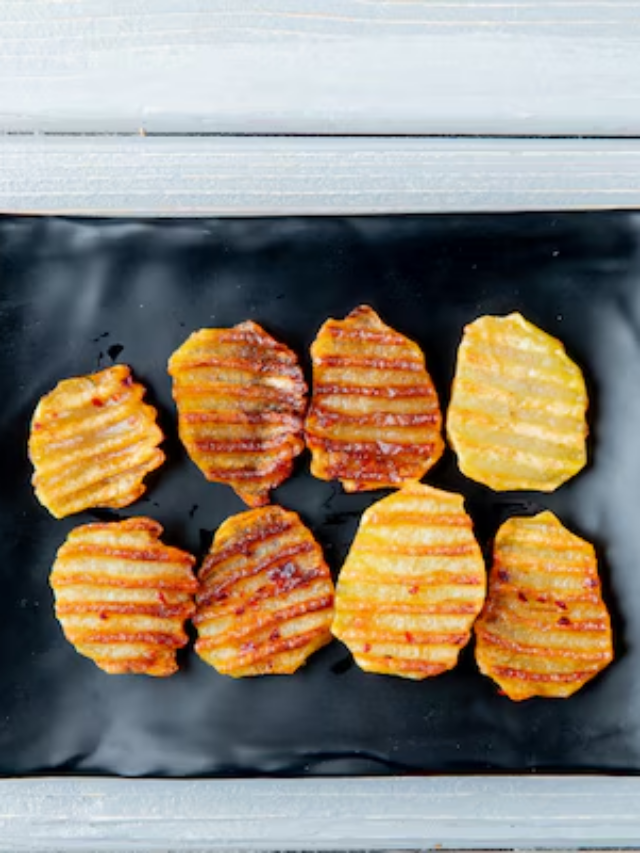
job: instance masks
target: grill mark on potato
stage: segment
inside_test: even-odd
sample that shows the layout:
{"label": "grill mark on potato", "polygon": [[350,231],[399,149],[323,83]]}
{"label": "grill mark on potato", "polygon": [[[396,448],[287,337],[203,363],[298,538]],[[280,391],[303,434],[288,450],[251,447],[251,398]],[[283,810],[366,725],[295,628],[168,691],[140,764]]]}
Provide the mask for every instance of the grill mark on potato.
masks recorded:
{"label": "grill mark on potato", "polygon": [[[269,502],[270,492],[290,476],[295,458],[303,449],[303,415],[306,408],[306,384],[295,354],[270,336],[256,323],[247,322],[235,327],[235,331],[216,329],[203,329],[191,335],[171,357],[168,370],[173,379],[173,395],[178,408],[180,437],[189,455],[208,480],[229,484],[249,506],[260,506]],[[236,426],[232,434],[212,434],[211,428],[219,425]],[[238,353],[236,343],[241,340],[244,348]]]}
{"label": "grill mark on potato", "polygon": [[473,534],[471,522],[464,510],[462,497],[418,484],[410,484],[366,510],[338,581],[333,634],[351,650],[357,664],[366,671],[416,678],[435,676],[455,666],[461,648],[468,643],[473,623],[484,602],[486,578],[481,552]]}
{"label": "grill mark on potato", "polygon": [[128,365],[116,365],[91,375],[64,380],[40,400],[33,416],[29,441],[29,455],[34,467],[33,483],[38,499],[55,517],[60,518],[94,507],[121,508],[134,502],[146,489],[144,477],[164,463],[164,453],[158,447],[164,437],[156,422],[157,410],[143,401],[145,387],[133,381]]}
{"label": "grill mark on potato", "polygon": [[[188,638],[184,628],[185,621],[196,611],[193,596],[199,585],[192,571],[195,560],[190,554],[165,545],[158,540],[163,528],[155,521],[141,517],[118,522],[85,525],[73,530],[59,550],[51,574],[50,582],[54,592],[56,613],[66,637],[79,653],[93,660],[101,668],[111,674],[140,673],[157,676],[170,675],[177,670],[176,650],[186,645]],[[105,569],[86,571],[86,565],[104,563]],[[146,655],[140,656],[140,646],[147,646]],[[158,566],[158,572],[150,573],[149,566]],[[126,590],[131,592],[130,600],[126,600]]]}
{"label": "grill mark on potato", "polygon": [[568,356],[562,343],[526,321],[520,314],[515,313],[504,317],[483,316],[466,327],[459,349],[447,422],[447,431],[461,470],[467,476],[496,490],[531,489],[553,491],[583,468],[586,462],[586,412],[588,401],[584,379],[579,368]]}
{"label": "grill mark on potato", "polygon": [[[549,511],[533,517],[515,517],[503,524],[496,537],[487,603],[476,625],[476,659],[482,672],[492,678],[511,700],[519,701],[535,696],[566,699],[611,662],[613,655],[610,619],[601,596],[595,553],[591,545],[568,531]],[[526,572],[522,570],[521,553],[526,554]],[[541,555],[538,566],[533,555],[537,547]]]}
{"label": "grill mark on potato", "polygon": [[264,674],[289,674],[295,672],[312,653],[331,640],[330,627],[333,614],[333,583],[319,546],[295,513],[272,506],[253,510],[230,518],[216,532],[209,556],[205,560],[199,575],[200,585],[194,622],[199,632],[195,650],[205,661],[222,673],[236,677]]}
{"label": "grill mark on potato", "polygon": [[[371,308],[362,305],[342,321],[328,320],[320,330],[311,348],[314,384],[311,405],[305,424],[306,442],[312,453],[312,473],[320,479],[341,481],[346,491],[363,491],[387,486],[400,487],[403,483],[420,479],[442,454],[441,417],[436,393],[426,368],[423,354],[417,344],[385,325]],[[339,396],[346,401],[344,406],[328,407],[326,399]],[[367,399],[367,411],[359,411],[359,401]],[[390,350],[385,343],[384,355],[380,354],[381,343],[394,341]],[[415,411],[419,399],[425,400],[422,409]],[[373,411],[368,404],[376,400],[376,407]],[[402,399],[407,401],[403,412]]]}

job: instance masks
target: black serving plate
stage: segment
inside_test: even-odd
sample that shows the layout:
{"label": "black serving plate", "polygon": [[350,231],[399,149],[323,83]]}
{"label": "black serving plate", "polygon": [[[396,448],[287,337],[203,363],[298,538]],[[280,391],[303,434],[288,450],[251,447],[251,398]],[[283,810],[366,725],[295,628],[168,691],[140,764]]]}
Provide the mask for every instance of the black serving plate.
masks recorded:
{"label": "black serving plate", "polygon": [[[174,776],[553,771],[637,772],[640,759],[640,216],[630,213],[156,221],[0,218],[0,774],[19,775],[50,772]],[[568,527],[596,543],[617,639],[617,661],[570,701],[509,702],[476,669],[470,647],[453,673],[419,683],[361,673],[337,641],[319,653],[296,676],[233,680],[218,675],[188,651],[180,673],[169,679],[105,675],[66,644],[54,615],[47,576],[57,548],[75,524],[146,513],[165,525],[165,541],[204,554],[220,521],[245,508],[229,487],[207,483],[180,447],[166,366],[169,355],[193,329],[254,319],[297,351],[309,371],[308,347],[321,323],[364,302],[372,304],[388,323],[420,342],[445,406],[463,325],[483,314],[516,310],[562,340],[587,374],[591,398],[591,463],[585,471],[554,494],[496,494],[461,477],[450,450],[426,479],[434,485],[463,492],[484,548],[507,516],[549,507]],[[33,497],[26,448],[31,413],[39,397],[64,377],[91,372],[118,360],[130,364],[159,408],[169,462],[150,478],[146,497],[123,512],[98,511],[56,522]],[[322,543],[334,573],[338,573],[363,510],[384,493],[347,496],[337,486],[312,479],[305,454],[292,479],[275,492],[275,500],[300,512]]]}

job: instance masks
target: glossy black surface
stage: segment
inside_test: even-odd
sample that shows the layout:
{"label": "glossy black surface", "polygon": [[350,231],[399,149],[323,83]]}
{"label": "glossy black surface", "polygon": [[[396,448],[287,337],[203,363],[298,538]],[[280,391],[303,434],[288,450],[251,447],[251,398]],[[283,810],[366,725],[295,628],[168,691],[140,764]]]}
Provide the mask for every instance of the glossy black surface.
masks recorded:
{"label": "glossy black surface", "polygon": [[[632,214],[586,214],[147,222],[1,219],[0,233],[0,773],[59,772],[152,775],[281,774],[559,770],[638,771],[640,761],[640,218]],[[299,352],[308,371],[308,345],[327,315],[342,316],[360,302],[370,302],[387,322],[419,341],[445,404],[462,326],[479,315],[517,310],[562,340],[586,372],[592,390],[592,460],[588,469],[552,496],[495,494],[462,478],[450,450],[427,479],[432,484],[464,492],[484,547],[507,515],[549,506],[571,528],[597,543],[617,637],[617,663],[573,699],[512,704],[476,671],[470,648],[454,672],[422,683],[362,674],[337,642],[318,654],[296,676],[234,681],[217,675],[189,652],[182,673],[167,680],[106,676],[66,644],[54,617],[47,575],[56,550],[71,527],[111,513],[88,513],[58,522],[32,496],[26,446],[30,416],[39,397],[63,377],[90,372],[118,360],[129,363],[159,406],[170,462],[152,477],[146,498],[113,517],[148,513],[166,526],[165,541],[203,554],[218,523],[244,506],[228,487],[207,483],[179,446],[166,362],[171,352],[196,328],[254,319]],[[335,573],[341,565],[362,510],[382,494],[347,496],[336,486],[311,479],[304,455],[293,478],[274,494],[277,501],[300,512],[321,541]]]}

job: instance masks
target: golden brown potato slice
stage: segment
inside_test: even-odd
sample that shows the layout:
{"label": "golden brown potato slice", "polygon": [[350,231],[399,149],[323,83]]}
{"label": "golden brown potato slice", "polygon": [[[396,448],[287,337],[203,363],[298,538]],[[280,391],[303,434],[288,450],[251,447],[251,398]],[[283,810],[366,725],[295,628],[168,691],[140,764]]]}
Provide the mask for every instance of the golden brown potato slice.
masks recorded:
{"label": "golden brown potato slice", "polygon": [[311,348],[313,364],[313,396],[305,427],[307,444],[313,455],[311,470],[315,477],[325,480],[340,479],[347,493],[388,487],[400,487],[403,483],[419,480],[441,456],[444,446],[441,434],[441,415],[436,392],[426,368],[424,356],[418,345],[382,322],[374,310],[367,306],[359,306],[343,320],[329,319],[321,328]]}
{"label": "golden brown potato slice", "polygon": [[269,492],[290,477],[294,459],[304,448],[302,435],[307,389],[296,355],[253,322],[245,322],[231,329],[203,329],[192,334],[169,360],[169,372],[173,379],[173,395],[178,408],[180,436],[191,458],[208,480],[229,484],[250,507],[269,503]]}
{"label": "golden brown potato slice", "polygon": [[157,410],[143,401],[145,387],[132,379],[130,367],[117,365],[95,374],[64,380],[40,400],[33,416],[29,444],[29,454],[35,470],[32,482],[39,501],[58,519],[92,507],[120,508],[131,504],[145,492],[144,477],[163,463],[165,455],[158,447],[164,437],[156,421]]}
{"label": "golden brown potato slice", "polygon": [[562,344],[524,319],[519,313],[503,317],[484,316],[467,326],[459,349],[450,407],[447,416],[447,433],[458,458],[460,470],[468,477],[499,491],[525,489],[553,491],[583,468],[586,463],[587,410],[588,402],[583,376],[577,365],[568,357]]}
{"label": "golden brown potato slice", "polygon": [[338,581],[332,631],[351,651],[357,664],[366,671],[418,679],[436,676],[456,666],[460,650],[469,642],[472,625],[484,603],[486,580],[484,562],[473,532],[471,520],[464,510],[462,496],[438,490],[419,484],[410,484],[366,510]]}
{"label": "golden brown potato slice", "polygon": [[51,585],[55,593],[56,613],[67,639],[80,654],[93,660],[99,668],[110,674],[135,673],[167,677],[177,670],[176,651],[188,642],[183,623],[193,615],[195,608],[193,597],[198,585],[192,569],[196,559],[184,551],[164,545],[159,539],[162,526],[150,518],[138,517],[119,522],[89,524],[74,529],[58,552],[51,576]]}
{"label": "golden brown potato slice", "polygon": [[211,549],[199,573],[200,591],[197,597],[197,612],[194,622],[198,629],[197,654],[220,673],[236,677],[270,674],[292,674],[303,664],[311,654],[331,640],[330,628],[333,612],[334,589],[330,573],[318,544],[296,514],[275,505],[239,514],[227,519],[217,531]]}
{"label": "golden brown potato slice", "polygon": [[565,698],[572,695],[613,660],[610,618],[602,599],[595,552],[592,545],[568,531],[553,514],[547,511],[533,517],[510,518],[499,530],[494,545],[494,559],[489,582],[489,593],[483,613],[476,623],[476,659],[481,672],[493,679],[510,698],[517,701],[532,697]]}

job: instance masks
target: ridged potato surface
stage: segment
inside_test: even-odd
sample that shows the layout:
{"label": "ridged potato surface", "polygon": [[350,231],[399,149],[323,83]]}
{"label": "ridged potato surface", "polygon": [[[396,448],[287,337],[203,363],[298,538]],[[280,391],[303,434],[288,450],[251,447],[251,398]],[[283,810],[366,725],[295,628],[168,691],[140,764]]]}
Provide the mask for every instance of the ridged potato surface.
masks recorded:
{"label": "ridged potato surface", "polygon": [[253,507],[268,504],[270,491],[290,476],[294,458],[305,448],[302,436],[307,387],[296,355],[287,347],[274,339],[255,323],[248,321],[229,329],[202,329],[192,334],[172,356],[169,362],[169,372],[173,379],[173,395],[178,408],[180,437],[191,458],[208,480],[229,484],[244,502]]}
{"label": "ridged potato surface", "polygon": [[498,491],[527,489],[551,492],[581,470],[586,463],[587,411],[588,400],[582,371],[568,356],[562,343],[515,313],[504,317],[483,316],[466,327],[459,349],[450,405],[447,416],[447,434],[457,455],[460,469],[465,475]]}
{"label": "ridged potato surface", "polygon": [[332,579],[319,545],[296,514],[275,505],[245,512],[227,519],[216,532],[211,549],[199,573],[200,589],[197,599],[197,612],[194,622],[198,631],[196,650],[200,657],[222,674],[237,677],[271,674],[292,674],[303,664],[311,654],[331,640],[330,626],[333,614],[334,590]]}
{"label": "ridged potato surface", "polygon": [[38,500],[58,519],[93,507],[121,508],[131,504],[145,492],[144,477],[163,463],[165,455],[158,447],[164,437],[156,422],[157,410],[143,401],[145,387],[134,380],[127,365],[116,365],[94,374],[64,380],[39,401],[33,416],[29,441],[29,456],[35,468],[32,480]]}
{"label": "ridged potato surface", "polygon": [[441,415],[437,395],[419,346],[384,323],[372,308],[360,305],[343,320],[328,319],[321,328],[312,346],[313,376],[312,400],[305,427],[307,445],[312,453],[312,475],[323,480],[340,480],[348,493],[400,486],[407,482],[419,480],[441,456],[444,446],[441,434]]}
{"label": "ridged potato surface", "polygon": [[474,536],[471,520],[464,510],[462,496],[418,484],[409,484],[396,493],[378,502],[365,511],[337,584],[333,634],[350,649],[357,664],[365,671],[419,679],[438,675],[456,666],[460,650],[469,642],[472,625],[484,603],[486,576],[482,554]]}
{"label": "ridged potato surface", "polygon": [[594,546],[567,530],[553,514],[547,511],[532,517],[513,517],[503,524],[496,535],[486,606],[476,625],[476,660],[481,671],[495,681],[506,695],[517,702],[532,697],[563,698],[571,696],[612,661],[613,654],[610,618],[602,598]]}
{"label": "ridged potato surface", "polygon": [[189,641],[183,625],[193,614],[197,581],[193,573],[194,557],[184,551],[164,545],[159,538],[162,532],[161,525],[149,518],[139,517],[119,522],[99,523],[80,526],[71,532],[57,554],[50,580],[55,596],[55,612],[67,639],[81,655],[88,657],[101,669],[110,674],[136,673],[157,676],[169,676],[177,670],[176,652]]}

